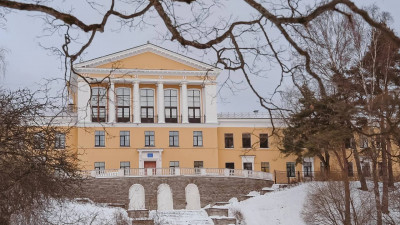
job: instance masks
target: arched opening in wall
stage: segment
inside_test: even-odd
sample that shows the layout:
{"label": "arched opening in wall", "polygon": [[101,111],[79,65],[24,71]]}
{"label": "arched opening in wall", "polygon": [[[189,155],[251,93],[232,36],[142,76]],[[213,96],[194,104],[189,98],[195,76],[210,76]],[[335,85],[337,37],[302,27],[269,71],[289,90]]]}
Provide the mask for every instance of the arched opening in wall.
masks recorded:
{"label": "arched opening in wall", "polygon": [[139,184],[135,184],[131,186],[129,190],[129,200],[130,198],[129,206],[129,210],[140,210],[145,209],[145,191],[143,186]]}
{"label": "arched opening in wall", "polygon": [[186,201],[186,209],[189,210],[199,210],[201,207],[199,190],[196,184],[190,183],[192,184],[188,184],[185,189]]}
{"label": "arched opening in wall", "polygon": [[157,209],[161,211],[173,210],[173,199],[172,192],[169,185],[167,184],[161,184],[158,186],[157,197]]}

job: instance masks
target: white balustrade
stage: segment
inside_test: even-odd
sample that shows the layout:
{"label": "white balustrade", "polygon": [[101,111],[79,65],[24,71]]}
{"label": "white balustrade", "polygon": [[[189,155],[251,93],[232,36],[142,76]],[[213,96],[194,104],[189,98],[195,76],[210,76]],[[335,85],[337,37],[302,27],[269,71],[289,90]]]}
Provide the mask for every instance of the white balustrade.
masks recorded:
{"label": "white balustrade", "polygon": [[82,171],[81,173],[83,177],[109,178],[112,177],[135,177],[158,176],[201,176],[224,177],[242,177],[247,178],[269,180],[273,180],[273,174],[259,171],[243,170],[230,169],[218,168],[131,168],[129,169],[112,169],[102,170]]}

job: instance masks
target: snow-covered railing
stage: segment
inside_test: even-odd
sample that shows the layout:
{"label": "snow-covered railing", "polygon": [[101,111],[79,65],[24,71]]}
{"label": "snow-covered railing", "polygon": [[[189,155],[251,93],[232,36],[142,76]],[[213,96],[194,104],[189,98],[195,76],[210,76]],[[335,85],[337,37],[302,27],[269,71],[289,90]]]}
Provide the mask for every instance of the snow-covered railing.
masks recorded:
{"label": "snow-covered railing", "polygon": [[269,180],[273,180],[273,174],[259,171],[243,170],[232,169],[210,168],[127,168],[125,169],[112,169],[102,170],[82,171],[82,175],[86,177],[94,177],[98,178],[107,177],[107,178],[114,177],[139,177],[162,176],[203,176],[226,177],[240,177],[258,179]]}

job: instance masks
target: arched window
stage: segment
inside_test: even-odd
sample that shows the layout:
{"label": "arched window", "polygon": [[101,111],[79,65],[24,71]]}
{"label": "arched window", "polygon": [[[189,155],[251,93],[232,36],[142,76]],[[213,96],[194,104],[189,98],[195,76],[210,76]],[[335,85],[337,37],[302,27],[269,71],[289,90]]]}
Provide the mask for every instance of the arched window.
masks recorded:
{"label": "arched window", "polygon": [[188,103],[189,123],[200,123],[201,121],[201,112],[200,107],[201,103],[200,98],[200,90],[192,89],[194,90],[188,90]]}
{"label": "arched window", "polygon": [[177,123],[177,90],[175,89],[167,89],[165,91],[164,89],[164,94],[165,114],[165,122],[170,123]]}
{"label": "arched window", "polygon": [[116,89],[117,105],[117,122],[129,122],[130,120],[130,88],[118,88]]}
{"label": "arched window", "polygon": [[154,90],[152,89],[141,89],[140,91],[140,95],[141,115],[141,122],[144,123],[154,123]]}
{"label": "arched window", "polygon": [[92,122],[105,122],[106,120],[106,105],[107,99],[106,92],[106,88],[102,87],[93,87],[91,90],[91,98],[92,118]]}

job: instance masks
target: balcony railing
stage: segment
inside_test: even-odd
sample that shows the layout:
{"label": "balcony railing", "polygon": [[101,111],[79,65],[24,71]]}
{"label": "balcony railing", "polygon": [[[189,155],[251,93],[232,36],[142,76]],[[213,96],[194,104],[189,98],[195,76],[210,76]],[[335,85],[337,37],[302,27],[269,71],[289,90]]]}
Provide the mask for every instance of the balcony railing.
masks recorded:
{"label": "balcony railing", "polygon": [[239,177],[257,179],[269,180],[273,181],[273,174],[259,171],[243,170],[231,169],[209,168],[131,168],[129,169],[112,169],[102,170],[82,171],[82,175],[85,177],[106,178],[119,177],[140,177],[163,176],[200,176],[223,177]]}

